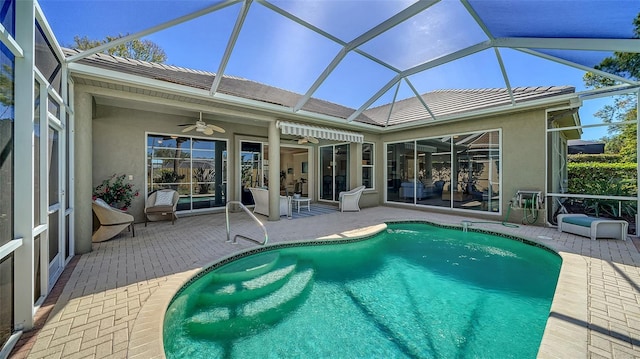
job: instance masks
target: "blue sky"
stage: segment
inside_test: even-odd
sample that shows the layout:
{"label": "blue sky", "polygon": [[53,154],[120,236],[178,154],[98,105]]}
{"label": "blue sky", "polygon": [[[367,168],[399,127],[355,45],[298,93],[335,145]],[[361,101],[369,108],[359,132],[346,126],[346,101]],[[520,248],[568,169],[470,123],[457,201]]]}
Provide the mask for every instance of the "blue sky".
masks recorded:
{"label": "blue sky", "polygon": [[[304,94],[342,47],[338,44],[283,17],[258,3],[253,2],[225,73],[246,78]],[[137,0],[133,1],[105,0],[41,0],[40,4],[61,46],[71,45],[76,34],[98,40],[110,35],[134,33],[216,3],[212,1]],[[485,40],[484,34],[458,1],[442,1],[422,13],[395,27],[385,34],[360,46],[362,50],[402,70]],[[146,37],[160,45],[167,53],[169,64],[216,72],[241,6],[234,5]],[[278,6],[346,42],[351,40],[412,3],[398,0],[384,1],[299,1],[272,1]],[[357,109],[393,77],[395,73],[351,51],[320,87],[314,96]],[[410,77],[412,83],[420,93],[440,89],[506,87],[493,48]],[[508,49],[500,49],[511,86],[572,85],[579,91],[585,89],[582,81],[583,71]],[[582,123],[592,123],[590,114],[598,110],[603,101],[590,102],[581,112]],[[392,102],[395,86],[379,99],[374,105]],[[405,98],[412,95],[408,86],[402,83],[397,98]],[[590,130],[591,140],[604,135],[603,131]]]}

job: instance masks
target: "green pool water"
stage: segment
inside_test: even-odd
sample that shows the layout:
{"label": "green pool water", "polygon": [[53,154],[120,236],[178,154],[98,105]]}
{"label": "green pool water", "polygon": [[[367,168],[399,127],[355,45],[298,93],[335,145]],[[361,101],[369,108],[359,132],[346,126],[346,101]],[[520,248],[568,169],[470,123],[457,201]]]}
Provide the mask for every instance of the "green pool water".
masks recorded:
{"label": "green pool water", "polygon": [[291,247],[268,251],[242,258],[215,269],[195,281],[176,296],[167,311],[164,326],[164,348],[168,358],[535,358],[545,326],[561,265],[560,257],[548,251],[507,238],[413,223],[389,225],[387,230],[369,239],[350,243]]}

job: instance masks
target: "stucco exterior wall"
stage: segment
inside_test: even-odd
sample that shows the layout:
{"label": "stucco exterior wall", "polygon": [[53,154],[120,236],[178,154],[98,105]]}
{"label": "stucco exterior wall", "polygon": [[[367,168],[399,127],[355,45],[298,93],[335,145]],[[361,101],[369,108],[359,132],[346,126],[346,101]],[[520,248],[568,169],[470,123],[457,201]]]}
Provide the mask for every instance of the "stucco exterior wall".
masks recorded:
{"label": "stucco exterior wall", "polygon": [[[181,135],[182,127],[178,127],[179,124],[193,123],[196,119],[182,116],[102,105],[97,105],[93,122],[93,165],[92,182],[94,187],[113,174],[124,174],[133,176],[132,185],[140,192],[140,196],[135,198],[129,211],[135,218],[136,222],[144,222],[144,199],[146,194],[145,181],[146,151],[146,133],[172,134]],[[234,124],[225,122],[222,126],[226,132],[222,134],[217,133],[206,138],[221,140],[227,140],[229,181],[228,194],[232,197],[235,190],[234,161],[232,154],[233,144],[233,139],[236,133],[265,136],[267,128]],[[196,135],[191,131],[189,135]]]}

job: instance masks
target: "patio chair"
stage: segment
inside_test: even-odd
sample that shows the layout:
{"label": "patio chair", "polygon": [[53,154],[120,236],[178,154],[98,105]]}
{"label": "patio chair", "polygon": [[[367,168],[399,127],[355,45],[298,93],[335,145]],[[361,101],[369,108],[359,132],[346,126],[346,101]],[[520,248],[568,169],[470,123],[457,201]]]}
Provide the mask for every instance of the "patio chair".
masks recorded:
{"label": "patio chair", "polygon": [[92,242],[102,242],[112,238],[127,228],[132,232],[132,236],[135,237],[134,218],[133,216],[121,210],[112,207],[102,200],[98,198],[92,202],[92,208],[101,226],[92,234]]}
{"label": "patio chair", "polygon": [[359,202],[362,193],[366,186],[360,186],[348,191],[344,191],[339,193],[339,207],[341,212],[348,211],[360,211]]}
{"label": "patio chair", "polygon": [[[253,212],[258,213],[269,217],[269,194],[268,189],[260,188],[249,188],[253,197],[255,205]],[[290,197],[280,195],[279,200],[279,216],[289,216],[290,212]]]}
{"label": "patio chair", "polygon": [[177,217],[176,213],[179,196],[178,192],[172,189],[162,189],[151,193],[147,199],[144,211],[145,215],[145,228],[147,225],[148,221],[154,221],[166,219],[171,219],[173,225]]}

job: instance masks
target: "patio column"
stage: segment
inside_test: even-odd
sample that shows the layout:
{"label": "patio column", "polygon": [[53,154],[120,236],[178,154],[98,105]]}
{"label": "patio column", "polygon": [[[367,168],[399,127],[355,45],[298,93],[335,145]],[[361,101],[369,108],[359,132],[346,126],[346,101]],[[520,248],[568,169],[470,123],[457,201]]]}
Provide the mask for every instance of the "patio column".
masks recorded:
{"label": "patio column", "polygon": [[74,95],[75,105],[75,131],[74,135],[75,145],[75,204],[75,254],[81,254],[90,252],[92,248],[93,216],[92,205],[91,199],[93,190],[92,157],[92,95],[79,89],[83,86],[76,86]]}
{"label": "patio column", "polygon": [[280,193],[280,133],[275,120],[269,124],[268,135],[268,139],[269,173],[268,177],[269,187],[269,221],[276,221],[280,219],[279,199]]}

